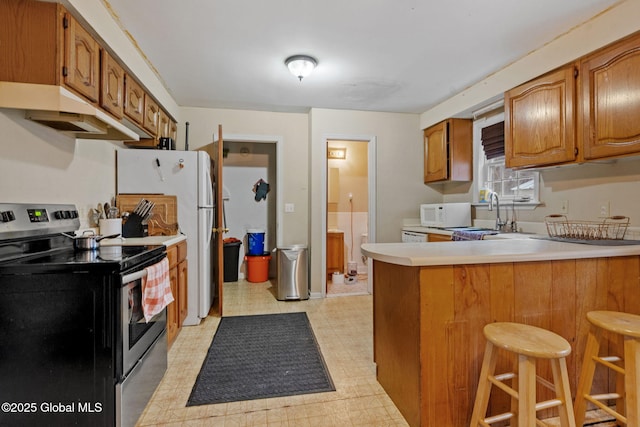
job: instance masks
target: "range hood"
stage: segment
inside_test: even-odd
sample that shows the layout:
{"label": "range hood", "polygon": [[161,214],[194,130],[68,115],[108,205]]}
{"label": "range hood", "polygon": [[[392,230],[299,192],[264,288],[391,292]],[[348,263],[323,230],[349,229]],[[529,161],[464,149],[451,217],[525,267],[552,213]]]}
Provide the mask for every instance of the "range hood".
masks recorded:
{"label": "range hood", "polygon": [[62,86],[8,82],[0,81],[0,108],[22,109],[26,110],[25,118],[32,120],[62,132],[67,133],[77,138],[128,141],[136,141],[140,140],[140,135],[100,110],[89,104]]}

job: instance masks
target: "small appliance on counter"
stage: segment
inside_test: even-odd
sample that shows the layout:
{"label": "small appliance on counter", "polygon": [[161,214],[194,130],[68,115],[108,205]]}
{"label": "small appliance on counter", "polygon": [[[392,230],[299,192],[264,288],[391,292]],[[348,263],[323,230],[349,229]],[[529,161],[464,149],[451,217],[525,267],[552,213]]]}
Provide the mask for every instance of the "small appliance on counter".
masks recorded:
{"label": "small appliance on counter", "polygon": [[464,227],[471,226],[471,204],[466,202],[459,203],[420,204],[420,216],[421,226],[426,227],[440,228],[457,227]]}

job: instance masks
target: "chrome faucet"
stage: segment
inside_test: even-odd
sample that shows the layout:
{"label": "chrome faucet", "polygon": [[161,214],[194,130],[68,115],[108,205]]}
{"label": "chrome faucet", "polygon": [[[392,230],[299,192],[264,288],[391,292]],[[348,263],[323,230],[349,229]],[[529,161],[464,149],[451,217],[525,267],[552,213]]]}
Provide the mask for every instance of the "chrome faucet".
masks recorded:
{"label": "chrome faucet", "polygon": [[496,221],[495,230],[500,231],[502,231],[505,225],[506,225],[506,221],[502,221],[501,217],[500,216],[500,210],[498,194],[495,192],[491,191],[489,195],[489,211],[493,211],[493,201],[495,197],[496,209]]}

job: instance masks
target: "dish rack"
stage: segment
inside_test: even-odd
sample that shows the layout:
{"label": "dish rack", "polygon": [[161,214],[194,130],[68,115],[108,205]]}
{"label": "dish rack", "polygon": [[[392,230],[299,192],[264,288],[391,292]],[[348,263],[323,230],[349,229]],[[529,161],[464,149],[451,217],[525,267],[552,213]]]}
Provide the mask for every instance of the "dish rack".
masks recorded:
{"label": "dish rack", "polygon": [[630,220],[627,216],[616,216],[608,217],[598,221],[569,220],[565,215],[557,214],[545,216],[545,222],[548,233],[550,237],[565,238],[587,240],[622,240],[627,230]]}

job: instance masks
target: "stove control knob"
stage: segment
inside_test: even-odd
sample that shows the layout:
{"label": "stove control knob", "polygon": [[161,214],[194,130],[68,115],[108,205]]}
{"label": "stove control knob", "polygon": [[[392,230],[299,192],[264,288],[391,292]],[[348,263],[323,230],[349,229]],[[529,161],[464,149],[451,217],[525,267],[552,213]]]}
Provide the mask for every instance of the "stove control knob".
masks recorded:
{"label": "stove control knob", "polygon": [[74,210],[70,211],[70,218],[74,219],[77,218],[78,218],[78,212],[77,210]]}
{"label": "stove control knob", "polygon": [[64,211],[55,211],[54,214],[54,218],[57,219],[63,219],[64,217]]}
{"label": "stove control knob", "polygon": [[5,211],[0,213],[0,222],[7,222],[14,221],[15,219],[15,215],[13,211]]}

